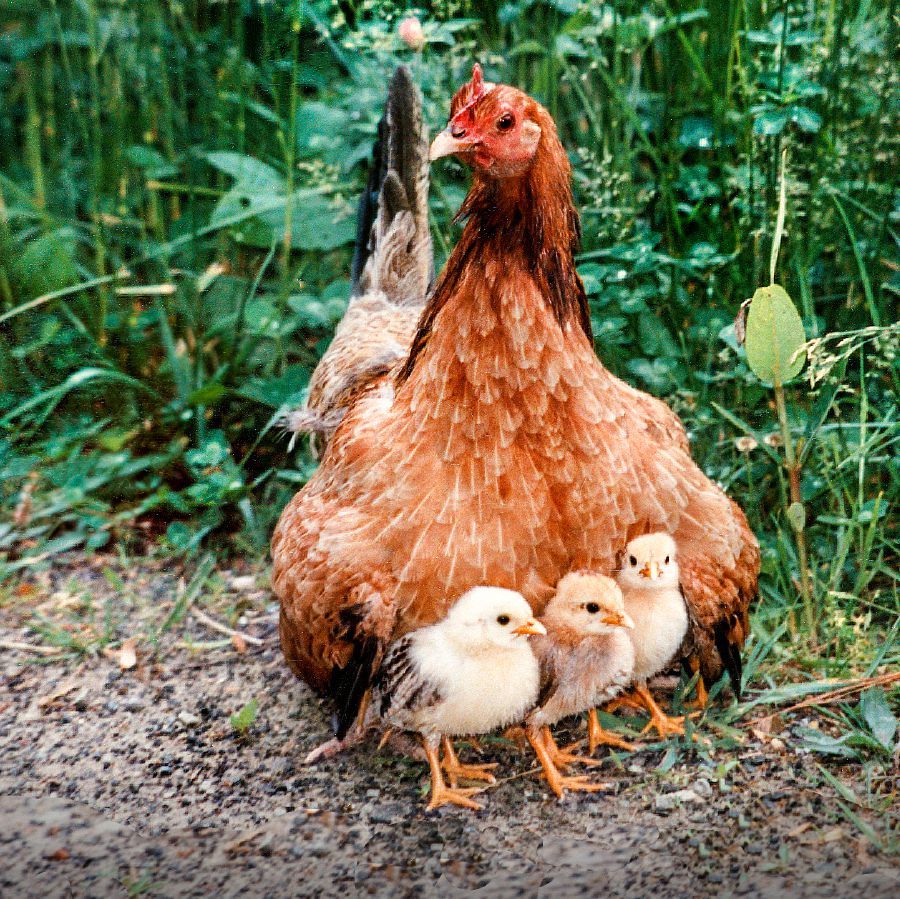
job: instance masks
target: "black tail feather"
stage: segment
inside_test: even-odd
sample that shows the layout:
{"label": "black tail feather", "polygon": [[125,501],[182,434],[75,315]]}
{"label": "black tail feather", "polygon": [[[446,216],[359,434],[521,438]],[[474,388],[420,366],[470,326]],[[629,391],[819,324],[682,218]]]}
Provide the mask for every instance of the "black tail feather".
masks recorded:
{"label": "black tail feather", "polygon": [[332,721],[336,739],[343,739],[358,717],[363,700],[374,675],[374,669],[381,650],[380,642],[372,636],[360,639],[354,644],[353,653],[347,665],[342,668],[335,666],[330,679],[329,692],[335,703],[335,711]]}
{"label": "black tail feather", "polygon": [[714,634],[715,644],[727,672],[735,696],[740,702],[742,691],[742,664],[739,647],[732,642],[729,638],[730,627],[728,621],[719,621],[714,628]]}
{"label": "black tail feather", "polygon": [[[378,125],[378,133],[374,146],[367,184],[358,204],[356,238],[351,272],[352,294],[357,296],[370,286],[360,283],[370,256],[378,252],[377,234],[387,234],[397,213],[401,211],[412,211],[416,221],[416,228],[422,239],[414,243],[420,253],[427,253],[427,258],[417,264],[433,267],[427,217],[427,145],[423,141],[421,102],[409,68],[400,65],[391,77],[384,114]],[[416,257],[411,244],[410,252]]]}

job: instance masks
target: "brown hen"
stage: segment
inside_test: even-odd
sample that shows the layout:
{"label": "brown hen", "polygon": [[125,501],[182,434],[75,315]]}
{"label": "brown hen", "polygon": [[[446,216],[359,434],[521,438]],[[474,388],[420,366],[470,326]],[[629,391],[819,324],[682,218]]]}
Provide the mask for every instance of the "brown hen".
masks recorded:
{"label": "brown hen", "polygon": [[513,87],[486,84],[477,65],[472,80],[454,96],[451,122],[432,144],[431,158],[454,153],[474,168],[474,183],[459,213],[468,221],[424,309],[411,350],[399,374],[372,379],[350,404],[314,476],[285,508],[272,540],[274,587],[281,600],[280,636],[288,665],[308,683],[331,694],[338,704],[338,734],[347,730],[389,640],[440,618],[461,594],[477,584],[491,584],[520,591],[539,614],[561,576],[577,568],[611,572],[628,540],[644,532],[667,531],[677,540],[696,656],[707,684],[719,678],[728,655],[737,653],[747,633],[747,610],[756,589],[760,550],[741,510],[692,462],[681,423],[663,403],[635,390],[607,371],[594,354],[587,300],[573,260],[579,241],[579,222],[570,187],[570,167],[551,116],[538,103]]}

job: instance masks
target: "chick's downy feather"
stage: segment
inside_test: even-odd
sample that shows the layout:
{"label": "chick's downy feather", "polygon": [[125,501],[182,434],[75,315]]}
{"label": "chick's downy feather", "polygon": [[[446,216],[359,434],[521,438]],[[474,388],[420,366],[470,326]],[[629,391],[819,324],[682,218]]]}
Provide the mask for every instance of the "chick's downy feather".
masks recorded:
{"label": "chick's downy feather", "polygon": [[487,583],[521,591],[539,614],[561,576],[574,569],[612,571],[622,547],[635,535],[658,529],[675,535],[680,551],[682,582],[695,626],[693,635],[704,676],[712,683],[723,670],[715,629],[738,647],[746,635],[747,609],[755,592],[760,551],[741,510],[693,463],[680,422],[659,402],[633,389],[607,371],[594,353],[586,298],[573,264],[579,230],[569,182],[570,168],[549,113],[524,94],[500,84],[475,105],[492,117],[498,104],[509,104],[541,130],[531,167],[505,180],[478,169],[463,211],[469,220],[422,314],[408,357],[398,375],[373,380],[350,404],[315,475],[285,508],[272,540],[274,587],[281,600],[281,635],[286,658],[295,672],[317,688],[328,689],[335,665],[347,664],[364,626],[356,612],[351,626],[337,612],[353,604],[352,591],[389,592],[389,616],[378,625],[395,637],[440,619],[454,599],[474,585]]}

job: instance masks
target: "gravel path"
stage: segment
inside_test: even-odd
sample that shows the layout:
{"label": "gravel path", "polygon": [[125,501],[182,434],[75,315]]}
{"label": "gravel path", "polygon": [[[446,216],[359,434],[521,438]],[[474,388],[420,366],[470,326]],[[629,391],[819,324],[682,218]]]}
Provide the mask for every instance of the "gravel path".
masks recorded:
{"label": "gravel path", "polygon": [[[457,896],[479,887],[478,896],[723,896],[896,896],[900,879],[895,859],[876,852],[839,808],[833,788],[823,785],[814,758],[753,737],[709,755],[684,747],[669,771],[662,748],[650,748],[606,762],[596,776],[615,784],[615,793],[553,800],[543,783],[528,773],[533,759],[506,743],[485,744],[508,778],[483,795],[486,809],[476,815],[452,808],[426,814],[421,792],[427,781],[424,765],[369,746],[311,768],[300,764],[307,750],[328,736],[326,709],[282,666],[267,595],[247,573],[213,575],[213,598],[202,607],[222,622],[227,608],[243,614],[241,629],[264,643],[230,642],[192,614],[160,636],[156,659],[148,635],[192,589],[150,564],[109,577],[96,562],[37,577],[0,606],[0,639],[7,644],[41,639],[22,627],[37,606],[48,620],[86,640],[99,629],[120,639],[137,634],[137,664],[118,651],[50,662],[16,650],[0,649],[0,897],[22,896]],[[246,734],[237,734],[229,718],[251,700],[258,702],[258,715]],[[192,652],[182,645],[185,639],[226,644]]]}

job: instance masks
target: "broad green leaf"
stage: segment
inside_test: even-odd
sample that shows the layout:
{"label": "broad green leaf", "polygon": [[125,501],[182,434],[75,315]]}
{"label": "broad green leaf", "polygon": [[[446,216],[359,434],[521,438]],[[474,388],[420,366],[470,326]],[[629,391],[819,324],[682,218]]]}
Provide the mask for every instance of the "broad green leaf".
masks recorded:
{"label": "broad green leaf", "polygon": [[284,192],[284,179],[280,173],[272,167],[253,157],[233,152],[210,152],[202,155],[210,165],[234,178],[239,184],[248,185],[261,192]]}
{"label": "broad green leaf", "polygon": [[747,316],[745,346],[748,364],[753,372],[760,380],[772,384],[784,384],[798,375],[804,366],[806,355],[804,348],[806,336],[802,320],[786,291],[778,285],[760,288],[754,294]]}
{"label": "broad green leaf", "polygon": [[879,687],[873,687],[863,692],[860,697],[859,707],[862,714],[873,735],[883,747],[889,750],[893,747],[894,738],[897,730],[897,721],[890,708],[883,689]]}

